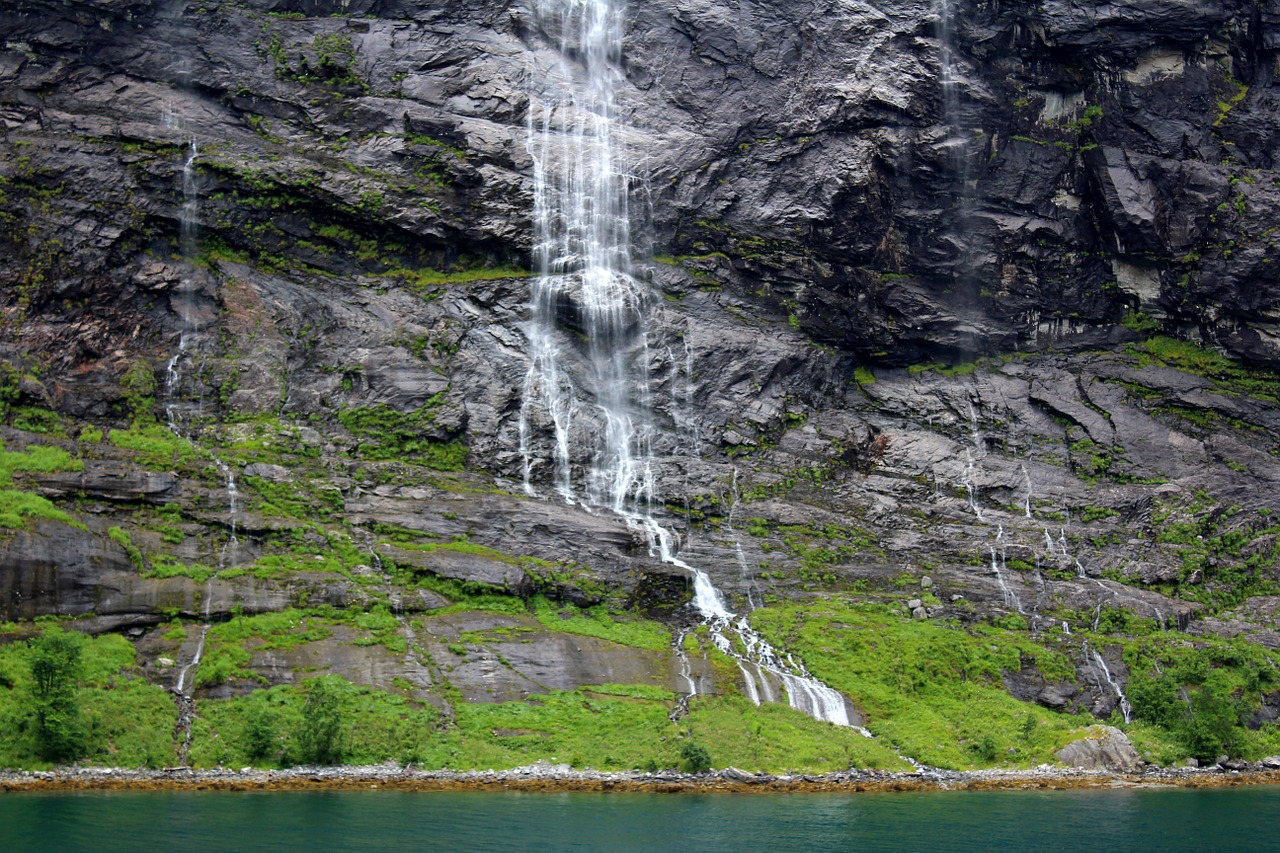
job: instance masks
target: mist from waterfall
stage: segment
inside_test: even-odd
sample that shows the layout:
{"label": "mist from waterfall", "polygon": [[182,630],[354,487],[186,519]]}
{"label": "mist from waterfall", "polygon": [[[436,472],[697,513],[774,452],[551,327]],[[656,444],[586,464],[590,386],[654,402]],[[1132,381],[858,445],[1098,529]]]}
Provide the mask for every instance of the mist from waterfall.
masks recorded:
{"label": "mist from waterfall", "polygon": [[[773,701],[776,683],[786,690],[791,705],[823,721],[850,726],[845,697],[812,677],[799,662],[772,647],[729,607],[706,573],[679,558],[673,533],[653,518],[649,507],[657,500],[647,332],[648,289],[634,276],[629,192],[632,181],[615,102],[615,86],[621,78],[622,0],[533,0],[535,23],[558,46],[557,58],[529,100],[527,146],[533,161],[535,266],[527,331],[530,361],[519,418],[519,443],[526,493],[536,496],[538,480],[550,480],[560,499],[590,508],[606,507],[646,537],[654,556],[689,573],[694,583],[694,605],[717,648],[737,661],[749,700]],[[692,693],[698,689],[682,657],[682,674]]]}

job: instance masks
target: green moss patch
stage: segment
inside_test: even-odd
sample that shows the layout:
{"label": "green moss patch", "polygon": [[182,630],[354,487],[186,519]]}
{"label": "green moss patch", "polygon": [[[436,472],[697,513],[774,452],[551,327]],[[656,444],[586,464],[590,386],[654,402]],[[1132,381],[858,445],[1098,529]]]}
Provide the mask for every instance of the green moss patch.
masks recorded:
{"label": "green moss patch", "polygon": [[868,715],[868,727],[885,741],[918,760],[940,767],[957,769],[998,764],[1025,766],[1053,760],[1052,752],[1072,739],[1081,724],[1076,720],[1015,699],[1002,688],[1002,672],[1020,669],[1026,656],[1050,679],[1071,675],[1071,666],[1063,656],[1030,641],[1025,634],[982,625],[966,630],[957,626],[912,620],[886,605],[857,604],[831,600],[754,611],[752,621],[776,645],[798,653],[816,676],[857,701]]}

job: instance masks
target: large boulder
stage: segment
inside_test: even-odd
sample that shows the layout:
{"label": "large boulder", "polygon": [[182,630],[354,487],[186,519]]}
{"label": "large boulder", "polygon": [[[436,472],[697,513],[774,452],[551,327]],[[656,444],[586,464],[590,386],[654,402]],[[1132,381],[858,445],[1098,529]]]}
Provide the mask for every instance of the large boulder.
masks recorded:
{"label": "large boulder", "polygon": [[1125,773],[1138,771],[1144,766],[1144,762],[1123,732],[1112,726],[1092,726],[1088,736],[1068,744],[1055,754],[1062,765],[1086,770]]}

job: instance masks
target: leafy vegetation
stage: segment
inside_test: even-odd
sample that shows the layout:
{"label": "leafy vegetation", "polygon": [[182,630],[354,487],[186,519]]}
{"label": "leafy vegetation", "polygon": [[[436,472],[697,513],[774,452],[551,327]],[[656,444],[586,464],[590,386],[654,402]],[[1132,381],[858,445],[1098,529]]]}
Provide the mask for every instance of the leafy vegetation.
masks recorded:
{"label": "leafy vegetation", "polygon": [[0,490],[0,528],[19,529],[25,526],[28,519],[35,518],[43,518],[70,524],[75,523],[68,514],[54,506],[47,498],[28,492],[9,490]]}
{"label": "leafy vegetation", "polygon": [[444,395],[442,391],[419,408],[410,412],[402,412],[383,404],[341,410],[338,415],[339,420],[346,429],[362,440],[356,453],[363,458],[378,460],[393,459],[406,462],[413,462],[441,470],[462,470],[467,453],[465,446],[457,442],[447,442],[425,437],[435,432],[434,426]]}
{"label": "leafy vegetation", "polygon": [[[83,461],[72,458],[68,452],[60,448],[34,445],[21,452],[4,450],[0,443],[0,486],[13,486],[13,474],[21,472],[55,472],[83,470]],[[74,524],[70,516],[44,497],[30,492],[8,488],[0,488],[0,528],[19,529],[25,526],[28,519],[41,518]]]}
{"label": "leafy vegetation", "polygon": [[0,626],[0,653],[0,767],[47,767],[51,761],[75,758],[114,765],[159,767],[174,761],[173,734],[175,707],[161,687],[146,682],[134,666],[135,650],[125,638],[112,634],[89,638],[50,625],[25,643],[15,626]]}
{"label": "leafy vegetation", "polygon": [[186,467],[198,459],[210,459],[207,452],[197,448],[189,441],[178,436],[161,424],[136,424],[128,430],[111,429],[106,439],[116,447],[134,451],[139,464],[157,469],[167,469],[173,467]]}
{"label": "leafy vegetation", "polygon": [[[1073,738],[1081,724],[1073,719],[1014,699],[1002,688],[1002,672],[1019,670],[1025,656],[1050,679],[1072,676],[1072,669],[1065,656],[1030,641],[1024,633],[979,625],[969,628],[907,619],[886,605],[854,603],[833,598],[826,601],[756,610],[751,620],[776,645],[798,652],[816,676],[858,700],[869,716],[868,728],[903,752],[935,766],[957,768],[998,762],[1026,765],[1053,760],[1052,752]],[[1022,735],[1028,717],[1034,721],[1026,737]],[[993,738],[991,750],[983,742],[987,736]]]}
{"label": "leafy vegetation", "polygon": [[344,751],[345,715],[345,696],[349,685],[337,675],[307,679],[303,684],[304,697],[296,737],[303,761],[312,764],[334,764],[341,760]]}
{"label": "leafy vegetation", "polygon": [[1156,542],[1171,549],[1182,561],[1182,569],[1176,582],[1155,584],[1160,591],[1183,599],[1203,603],[1213,612],[1233,606],[1252,596],[1280,593],[1280,585],[1269,570],[1280,556],[1280,521],[1268,511],[1246,513],[1233,506],[1222,507],[1215,511],[1208,511],[1213,501],[1207,493],[1196,492],[1177,501],[1158,504],[1152,514],[1152,521],[1157,527]]}
{"label": "leafy vegetation", "polygon": [[334,676],[323,676],[298,687],[285,685],[258,690],[248,695],[224,700],[202,700],[200,716],[194,723],[190,758],[193,766],[285,766],[296,763],[340,758],[350,763],[411,762],[417,758],[417,749],[428,755],[442,739],[437,729],[441,714],[430,705],[418,705],[395,693],[347,684]]}
{"label": "leafy vegetation", "polygon": [[655,650],[665,650],[671,646],[671,632],[660,624],[623,613],[610,613],[602,604],[589,608],[580,608],[570,605],[553,606],[546,598],[537,595],[532,602],[535,615],[540,623],[552,630],[573,634],[595,637],[634,647]]}
{"label": "leafy vegetation", "polygon": [[79,707],[76,702],[75,688],[82,669],[81,658],[84,637],[52,626],[30,641],[29,662],[32,687],[32,708],[35,720],[35,737],[40,756],[51,761],[61,761],[77,757],[83,747],[84,734]]}
{"label": "leafy vegetation", "polygon": [[1149,724],[1153,731],[1157,759],[1167,763],[1187,755],[1210,763],[1223,754],[1255,759],[1274,753],[1280,744],[1280,728],[1273,724],[1251,729],[1244,724],[1258,708],[1264,695],[1280,688],[1280,654],[1248,641],[1209,636],[1192,645],[1176,632],[1153,632],[1125,643],[1125,660],[1130,670],[1128,692],[1136,722]]}
{"label": "leafy vegetation", "polygon": [[[444,393],[407,412],[380,405],[340,409],[336,415],[354,440],[352,458],[321,461],[323,440],[306,426],[267,414],[198,427],[187,440],[153,422],[155,372],[138,361],[126,386],[128,429],[101,430],[9,401],[9,422],[59,445],[1,452],[0,526],[18,528],[39,517],[74,523],[70,508],[119,545],[147,578],[287,580],[293,608],[198,625],[175,618],[162,637],[188,655],[198,633],[207,645],[192,682],[200,691],[252,693],[227,699],[200,698],[190,758],[197,765],[403,761],[429,767],[508,767],[544,758],[580,766],[702,769],[730,765],[777,771],[902,766],[898,752],[943,767],[1025,766],[1045,761],[1093,720],[1017,701],[1003,686],[1010,672],[1039,673],[1046,681],[1079,681],[1080,643],[1124,656],[1134,720],[1124,728],[1146,756],[1165,764],[1226,754],[1254,758],[1280,752],[1280,729],[1255,723],[1280,686],[1280,659],[1253,642],[1165,632],[1156,621],[1116,607],[1053,614],[1071,621],[1073,637],[1013,615],[997,623],[907,619],[896,597],[918,594],[930,609],[942,603],[919,586],[919,571],[905,569],[880,592],[888,604],[862,601],[847,576],[860,561],[887,562],[881,542],[847,513],[837,524],[739,513],[740,529],[763,554],[764,578],[822,592],[825,600],[773,605],[751,616],[761,631],[859,704],[877,740],[816,722],[778,703],[757,707],[734,690],[738,669],[698,631],[685,636],[686,653],[706,656],[721,694],[688,699],[688,715],[671,720],[677,697],[653,684],[611,684],[534,694],[518,702],[468,703],[449,684],[449,668],[475,662],[478,651],[501,664],[514,643],[587,637],[642,650],[644,659],[666,659],[673,639],[670,628],[628,611],[589,565],[536,559],[473,542],[462,504],[430,509],[457,524],[447,536],[409,519],[349,526],[345,504],[359,489],[428,484],[450,500],[493,488],[489,481],[422,470],[463,470],[468,449],[442,423]],[[0,764],[35,767],[57,760],[156,766],[174,761],[173,703],[134,667],[132,646],[120,637],[86,638],[37,623],[0,629],[24,638],[0,644]],[[1176,577],[1150,586],[1222,613],[1253,596],[1279,594],[1280,522],[1271,511],[1223,505],[1208,493],[1165,490],[1139,522],[1126,502],[1094,507],[1091,496],[1060,508],[1103,543],[1136,534],[1156,553],[1182,563]],[[224,517],[225,503],[202,494],[165,506],[132,506],[106,514],[83,498],[47,499],[23,490],[24,474],[82,470],[89,459],[122,459],[222,487],[228,465],[244,490],[243,561],[220,569],[196,561],[223,545],[225,528],[209,536],[205,516]],[[749,504],[795,493],[817,502],[853,465],[766,470],[786,429],[823,433],[824,421],[798,409],[738,431],[754,440],[739,501]],[[432,674],[431,689],[399,678],[385,689],[352,685],[314,665],[296,665],[294,686],[271,686],[257,662],[274,652],[295,661],[342,646],[378,646],[358,653],[418,657]],[[1186,342],[1156,337],[1130,348],[1128,358],[1200,375],[1220,395],[1273,399],[1271,376]],[[533,582],[517,596],[503,588],[442,577],[426,570],[450,551],[519,568]],[[1123,482],[1124,448],[1100,445],[1065,423],[1067,461],[1085,482]],[[1216,410],[1160,408],[1161,392],[1130,383],[1140,405],[1211,428],[1261,431]],[[306,575],[341,576],[352,591],[350,609],[309,606]],[[723,529],[729,499],[723,493],[674,509],[710,530]],[[450,603],[406,618],[391,606],[416,589],[433,590]],[[53,652],[60,635],[81,650],[49,691],[35,669],[63,659]],[[426,625],[436,637],[455,629],[439,662],[415,643]],[[440,353],[433,333],[404,344],[431,364]],[[402,281],[407,288],[464,280],[450,273]],[[945,376],[960,376],[988,365],[920,366]],[[1054,571],[1026,557],[1007,560],[1011,572]],[[460,628],[484,614],[504,614],[499,628]],[[254,462],[281,467],[241,476],[239,469]],[[877,378],[862,366],[853,379],[866,388]],[[1125,324],[1146,335],[1151,325],[1136,315]],[[1119,568],[1106,576],[1138,585]]]}
{"label": "leafy vegetation", "polygon": [[712,765],[711,757],[708,751],[700,744],[692,740],[688,740],[681,746],[680,754],[685,770],[692,773],[700,773],[709,770]]}

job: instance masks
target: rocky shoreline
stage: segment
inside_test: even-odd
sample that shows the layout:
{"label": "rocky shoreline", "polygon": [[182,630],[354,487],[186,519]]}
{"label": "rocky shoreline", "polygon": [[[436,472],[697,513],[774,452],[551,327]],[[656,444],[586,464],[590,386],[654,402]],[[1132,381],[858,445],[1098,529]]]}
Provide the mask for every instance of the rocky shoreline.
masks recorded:
{"label": "rocky shoreline", "polygon": [[1261,763],[1241,763],[1238,767],[1184,768],[1151,768],[1139,773],[1121,774],[1044,765],[1026,770],[949,771],[926,767],[912,773],[871,770],[853,770],[824,774],[764,774],[729,768],[701,773],[575,770],[567,765],[540,764],[500,771],[428,771],[392,764],[366,766],[298,767],[280,770],[228,769],[195,770],[185,767],[145,770],[110,768],[66,768],[49,771],[0,771],[0,792],[113,790],[246,791],[331,790],[714,793],[841,793],[964,790],[1052,790],[1163,787],[1201,788],[1280,784],[1280,768]]}

